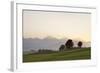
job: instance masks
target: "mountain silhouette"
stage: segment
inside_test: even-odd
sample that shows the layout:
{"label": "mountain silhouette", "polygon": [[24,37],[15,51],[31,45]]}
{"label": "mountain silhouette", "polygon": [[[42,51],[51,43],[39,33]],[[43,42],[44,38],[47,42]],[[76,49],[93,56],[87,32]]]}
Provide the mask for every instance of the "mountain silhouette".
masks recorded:
{"label": "mountain silhouette", "polygon": [[[23,38],[23,51],[37,50],[42,49],[56,50],[59,50],[60,45],[65,44],[65,43],[68,39],[67,38],[59,39],[49,36],[43,39],[37,38]],[[83,42],[83,47],[90,47],[90,42]],[[74,46],[78,46],[77,45],[78,40],[73,40],[74,44]]]}

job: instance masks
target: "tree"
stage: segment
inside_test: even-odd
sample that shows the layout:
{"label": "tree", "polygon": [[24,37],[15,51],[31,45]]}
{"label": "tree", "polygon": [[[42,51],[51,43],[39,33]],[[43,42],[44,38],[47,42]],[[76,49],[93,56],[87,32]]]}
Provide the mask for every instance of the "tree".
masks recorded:
{"label": "tree", "polygon": [[73,41],[70,39],[65,43],[65,46],[68,48],[72,48],[74,45]]}
{"label": "tree", "polygon": [[78,45],[78,46],[80,49],[83,43],[80,41],[79,41],[77,45]]}
{"label": "tree", "polygon": [[61,51],[65,49],[65,45],[61,45],[59,49],[59,51]]}

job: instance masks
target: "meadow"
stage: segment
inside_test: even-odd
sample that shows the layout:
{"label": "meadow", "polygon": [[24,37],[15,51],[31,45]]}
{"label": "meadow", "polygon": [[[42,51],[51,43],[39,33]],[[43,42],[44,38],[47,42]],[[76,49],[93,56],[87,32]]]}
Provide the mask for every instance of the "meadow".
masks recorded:
{"label": "meadow", "polygon": [[32,62],[36,62],[49,61],[57,61],[70,60],[82,60],[91,59],[91,48],[73,48],[73,49],[61,51],[57,51],[48,53],[35,53],[23,54],[23,62],[25,63]]}

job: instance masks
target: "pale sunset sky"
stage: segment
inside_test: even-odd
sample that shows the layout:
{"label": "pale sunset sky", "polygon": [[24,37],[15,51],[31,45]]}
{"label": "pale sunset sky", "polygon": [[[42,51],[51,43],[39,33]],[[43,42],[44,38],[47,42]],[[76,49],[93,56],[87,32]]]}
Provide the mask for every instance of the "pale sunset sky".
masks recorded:
{"label": "pale sunset sky", "polygon": [[84,41],[90,41],[91,39],[91,14],[89,13],[78,13],[62,12],[58,12],[42,11],[32,11],[24,10],[23,13],[23,37],[26,38],[42,38],[40,39],[47,37],[47,36],[51,36],[59,39],[64,38],[77,39],[81,40],[80,39]]}

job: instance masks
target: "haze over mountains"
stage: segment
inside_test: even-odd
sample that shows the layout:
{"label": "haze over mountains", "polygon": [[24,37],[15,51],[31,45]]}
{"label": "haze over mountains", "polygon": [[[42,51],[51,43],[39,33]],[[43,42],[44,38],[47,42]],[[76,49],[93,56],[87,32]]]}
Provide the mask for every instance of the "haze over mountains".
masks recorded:
{"label": "haze over mountains", "polygon": [[[59,50],[59,47],[63,44],[65,44],[68,39],[67,38],[59,39],[52,37],[48,36],[50,37],[43,38],[45,39],[33,38],[23,38],[23,51],[28,51],[35,50],[44,49],[55,50]],[[89,42],[83,42],[83,46],[81,47],[90,47],[91,45],[91,43]],[[74,40],[73,38],[74,46],[74,47],[78,47],[77,46],[78,41],[81,41],[79,40]]]}

